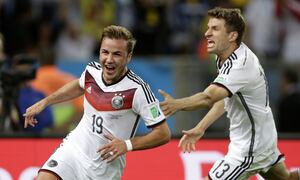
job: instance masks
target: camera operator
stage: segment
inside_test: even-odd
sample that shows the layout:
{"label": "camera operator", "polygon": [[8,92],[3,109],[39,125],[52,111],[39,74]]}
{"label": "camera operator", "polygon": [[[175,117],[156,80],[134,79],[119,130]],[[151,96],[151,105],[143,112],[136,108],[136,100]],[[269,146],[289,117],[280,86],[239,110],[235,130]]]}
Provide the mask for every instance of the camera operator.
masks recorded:
{"label": "camera operator", "polygon": [[[0,102],[0,132],[9,132],[22,131],[24,122],[23,114],[25,113],[27,107],[33,104],[46,96],[44,94],[34,89],[30,86],[29,81],[35,78],[36,70],[38,66],[37,60],[27,55],[17,55],[10,59],[5,56],[3,50],[3,38],[1,38],[0,49],[0,57],[4,57],[1,61],[0,76],[1,91]],[[53,126],[53,115],[50,107],[43,111],[40,115],[35,118],[40,119],[40,123],[35,128],[25,129],[28,131],[36,133],[40,133],[46,128]]]}

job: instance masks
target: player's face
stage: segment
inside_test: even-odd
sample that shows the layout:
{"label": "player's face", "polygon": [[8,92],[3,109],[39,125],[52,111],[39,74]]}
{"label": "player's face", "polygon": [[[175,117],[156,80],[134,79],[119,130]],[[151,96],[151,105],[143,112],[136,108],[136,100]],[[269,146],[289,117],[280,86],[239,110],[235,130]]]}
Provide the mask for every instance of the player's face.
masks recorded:
{"label": "player's face", "polygon": [[205,36],[207,39],[207,49],[209,53],[213,53],[220,56],[221,55],[226,52],[230,45],[229,33],[227,33],[225,25],[225,21],[224,19],[210,18],[208,24],[208,28],[205,34]]}
{"label": "player's face", "polygon": [[103,78],[106,83],[109,84],[115,83],[117,81],[126,73],[127,69],[127,65],[131,58],[131,54],[128,54],[127,49],[127,41],[122,39],[114,39],[104,38],[101,45],[99,54],[100,61],[103,71]]}

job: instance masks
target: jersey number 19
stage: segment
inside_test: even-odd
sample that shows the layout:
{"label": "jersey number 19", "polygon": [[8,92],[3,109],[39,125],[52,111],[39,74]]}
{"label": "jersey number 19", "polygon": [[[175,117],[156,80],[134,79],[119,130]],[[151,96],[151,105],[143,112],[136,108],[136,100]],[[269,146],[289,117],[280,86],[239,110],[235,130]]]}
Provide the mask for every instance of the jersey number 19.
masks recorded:
{"label": "jersey number 19", "polygon": [[97,133],[100,134],[102,133],[102,128],[103,118],[100,116],[97,117],[96,115],[91,116],[93,117],[92,127],[92,131]]}

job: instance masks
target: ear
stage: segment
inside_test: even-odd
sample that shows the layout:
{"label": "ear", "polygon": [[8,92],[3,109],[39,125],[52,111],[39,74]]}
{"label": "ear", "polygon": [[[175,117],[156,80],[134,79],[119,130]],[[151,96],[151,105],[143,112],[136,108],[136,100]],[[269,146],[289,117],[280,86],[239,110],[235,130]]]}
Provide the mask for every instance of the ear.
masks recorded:
{"label": "ear", "polygon": [[238,32],[234,31],[232,32],[230,32],[229,35],[229,41],[231,42],[235,42],[238,36]]}
{"label": "ear", "polygon": [[129,63],[130,62],[132,57],[132,53],[129,53],[127,57],[127,63]]}

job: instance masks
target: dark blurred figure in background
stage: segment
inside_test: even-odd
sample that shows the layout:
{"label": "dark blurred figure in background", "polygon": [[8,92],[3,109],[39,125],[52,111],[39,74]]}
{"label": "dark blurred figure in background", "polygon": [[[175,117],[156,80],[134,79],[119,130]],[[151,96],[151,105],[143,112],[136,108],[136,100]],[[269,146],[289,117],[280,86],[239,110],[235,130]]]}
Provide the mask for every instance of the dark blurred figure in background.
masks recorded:
{"label": "dark blurred figure in background", "polygon": [[[22,125],[24,122],[23,114],[28,106],[36,102],[45,97],[45,95],[41,92],[32,88],[29,83],[29,81],[35,78],[36,70],[38,65],[36,59],[30,56],[26,55],[17,55],[10,59],[4,51],[4,38],[0,32],[0,132],[10,132],[21,131],[23,130]],[[52,109],[49,107],[44,110],[37,118],[44,121],[38,125],[37,124],[37,128],[31,128],[25,130],[29,132],[39,133],[43,132],[46,128],[51,128],[53,124],[53,120]]]}
{"label": "dark blurred figure in background", "polygon": [[2,34],[0,32],[0,64],[2,64],[2,62],[3,62],[5,58],[4,47],[4,39]]}
{"label": "dark blurred figure in background", "polygon": [[168,3],[168,1],[164,0],[160,1],[138,0],[134,0],[136,17],[137,17],[135,26],[133,30],[135,35],[137,39],[143,39],[143,41],[148,43],[141,43],[136,46],[136,54],[140,55],[165,54],[168,50],[168,46],[170,30],[167,21],[166,17],[167,17],[166,11]]}
{"label": "dark blurred figure in background", "polygon": [[8,1],[4,1],[0,3],[0,30],[3,34],[6,40],[5,46],[6,54],[12,56],[21,53],[27,53],[32,51],[34,45],[35,39],[36,21],[33,17],[31,4],[30,0],[12,0]]}
{"label": "dark blurred figure in background", "polygon": [[278,128],[279,132],[300,132],[299,128],[300,126],[299,116],[300,98],[300,93],[297,87],[298,79],[299,79],[298,72],[297,68],[293,68],[289,67],[283,71],[280,85],[282,94],[279,102],[278,115]]}
{"label": "dark blurred figure in background", "polygon": [[[17,97],[17,104],[19,119],[19,125],[24,123],[23,115],[26,111],[26,107],[27,107],[44,98],[45,94],[40,91],[35,89],[30,85],[30,81],[36,77],[36,73],[38,66],[38,61],[32,57],[24,55],[15,56],[15,60],[12,61],[16,63],[12,67],[13,71],[18,72],[16,76],[19,80],[16,87],[18,92]],[[37,133],[42,133],[49,129],[52,129],[54,124],[53,112],[51,107],[47,107],[37,118],[43,121],[37,127],[39,128],[29,128],[24,131],[30,132]],[[22,128],[18,130],[24,130],[25,129]]]}
{"label": "dark blurred figure in background", "polygon": [[[35,78],[36,70],[38,65],[36,59],[32,57],[27,55],[22,54],[14,56],[12,59],[7,58],[4,60],[0,70],[1,80],[1,98],[0,128],[0,132],[14,132],[23,130],[22,125],[24,122],[23,114],[24,114],[28,105],[31,105],[45,97],[45,95],[41,92],[32,88],[29,83],[29,81]],[[34,128],[26,129],[26,131],[36,133],[41,133],[47,128],[51,128],[53,124],[53,117],[51,108],[47,108],[36,118],[44,121],[37,126],[39,128]]]}

